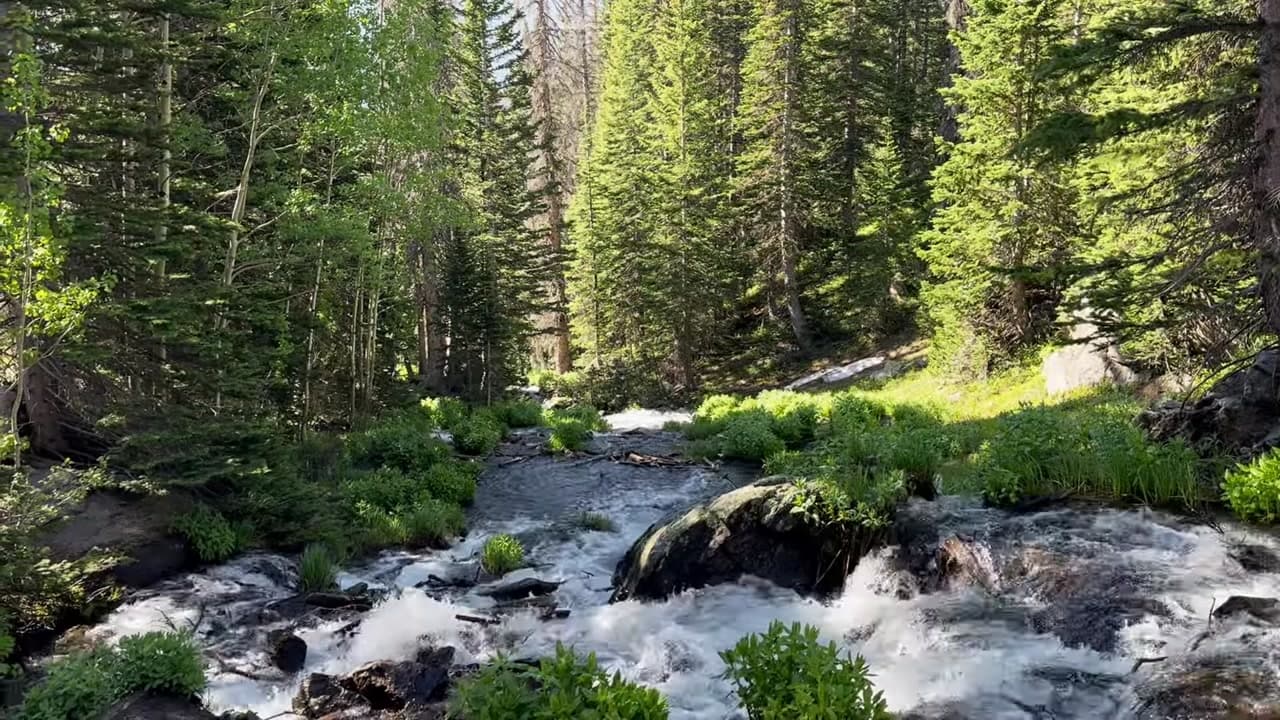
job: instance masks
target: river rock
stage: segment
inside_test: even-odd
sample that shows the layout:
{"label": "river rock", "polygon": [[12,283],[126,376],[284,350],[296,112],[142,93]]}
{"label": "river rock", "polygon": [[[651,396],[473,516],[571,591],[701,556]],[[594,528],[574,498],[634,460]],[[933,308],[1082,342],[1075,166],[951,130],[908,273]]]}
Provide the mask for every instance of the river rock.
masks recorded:
{"label": "river rock", "polygon": [[278,668],[288,673],[295,673],[301,670],[305,665],[308,649],[307,644],[293,632],[285,630],[269,632],[268,641],[272,662]]}
{"label": "river rock", "polygon": [[324,592],[312,592],[305,594],[303,600],[308,605],[329,609],[342,609],[351,608],[366,611],[372,608],[368,597],[344,593]]}
{"label": "river rock", "polygon": [[158,695],[138,693],[118,702],[110,708],[102,720],[217,720],[217,717],[200,706],[197,698],[183,698],[171,695]]}
{"label": "river rock", "polygon": [[342,678],[316,673],[311,674],[303,683],[293,701],[294,711],[308,718],[377,718],[388,717],[383,713],[399,713],[394,717],[442,717],[442,705],[450,684],[450,673],[455,653],[452,647],[423,649],[413,660],[401,662],[380,661],[366,664]]}
{"label": "river rock", "polygon": [[1247,615],[1261,621],[1273,624],[1280,624],[1280,600],[1273,598],[1269,598],[1242,596],[1232,596],[1213,611],[1214,618],[1220,620],[1232,617]]}
{"label": "river rock", "polygon": [[1277,720],[1280,716],[1280,683],[1276,682],[1274,673],[1263,657],[1238,657],[1218,656],[1199,661],[1191,665],[1159,676],[1139,689],[1139,704],[1132,716],[1140,720]]}
{"label": "river rock", "polygon": [[542,580],[530,577],[479,589],[475,592],[480,595],[490,597],[499,602],[519,600],[531,597],[544,596],[556,591],[561,583]]}
{"label": "river rock", "polygon": [[794,486],[783,478],[771,478],[728,492],[671,520],[653,525],[633,545],[615,570],[613,601],[631,599],[660,599],[684,590],[734,581],[744,575],[753,575],[797,591],[824,593],[839,590],[844,580],[849,550],[832,535],[829,529],[811,521],[794,509]]}
{"label": "river rock", "polygon": [[1257,573],[1280,573],[1280,555],[1266,546],[1247,544],[1236,545],[1229,554],[1247,571]]}
{"label": "river rock", "polygon": [[1262,352],[1251,366],[1231,374],[1218,383],[1202,398],[1190,404],[1174,399],[1141,414],[1139,422],[1155,440],[1166,441],[1180,437],[1204,452],[1222,452],[1243,456],[1257,455],[1280,444],[1280,351],[1272,349]]}

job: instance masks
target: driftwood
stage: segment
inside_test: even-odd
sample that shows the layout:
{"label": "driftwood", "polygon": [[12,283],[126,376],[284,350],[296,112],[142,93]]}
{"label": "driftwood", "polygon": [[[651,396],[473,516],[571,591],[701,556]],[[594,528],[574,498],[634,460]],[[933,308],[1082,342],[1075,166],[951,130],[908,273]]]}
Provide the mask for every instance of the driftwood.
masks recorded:
{"label": "driftwood", "polygon": [[1159,656],[1161,657],[1144,658],[1140,658],[1136,661],[1131,670],[1130,673],[1136,673],[1143,665],[1163,662],[1167,660],[1168,656]]}
{"label": "driftwood", "polygon": [[484,626],[492,626],[500,624],[501,621],[495,618],[460,613],[455,615],[455,619],[464,622],[478,624]]}
{"label": "driftwood", "polygon": [[687,461],[671,456],[664,456],[648,455],[632,451],[628,451],[619,455],[611,456],[612,461],[622,464],[643,467],[679,467],[691,465]]}

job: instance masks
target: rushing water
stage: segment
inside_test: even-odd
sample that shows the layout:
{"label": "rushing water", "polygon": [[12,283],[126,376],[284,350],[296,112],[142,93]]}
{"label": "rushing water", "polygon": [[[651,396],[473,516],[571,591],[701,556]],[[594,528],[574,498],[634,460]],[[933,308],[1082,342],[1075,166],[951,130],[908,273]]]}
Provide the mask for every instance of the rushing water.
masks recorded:
{"label": "rushing water", "polygon": [[[675,718],[740,718],[717,653],[745,634],[764,630],[775,619],[813,624],[828,638],[867,658],[892,709],[932,718],[1142,718],[1149,694],[1207,665],[1229,670],[1247,664],[1264,685],[1280,686],[1280,631],[1241,621],[1225,621],[1211,634],[1204,633],[1212,607],[1233,595],[1280,597],[1280,574],[1247,573],[1230,554],[1242,540],[1280,551],[1274,539],[1192,525],[1152,512],[1073,508],[1014,516],[959,497],[912,505],[904,515],[919,528],[918,548],[889,548],[861,561],[840,596],[823,604],[754,580],[681,594],[664,602],[608,604],[611,573],[633,540],[661,517],[751,480],[750,472],[736,468],[644,467],[593,457],[558,460],[533,455],[529,442],[509,445],[482,479],[468,537],[447,552],[388,553],[339,577],[344,587],[361,581],[390,594],[357,624],[350,618],[316,622],[298,631],[309,647],[306,672],[345,673],[372,659],[406,659],[425,643],[457,646],[460,662],[483,661],[497,653],[538,658],[560,642],[597,654],[603,663],[665,693]],[[264,634],[277,626],[263,605],[291,595],[294,567],[286,557],[253,555],[152,588],[118,610],[94,633],[109,637],[161,627],[194,627],[215,665],[207,701],[215,709],[252,709],[265,717],[288,710],[298,682],[271,669]],[[522,537],[534,567],[514,575],[564,581],[555,598],[571,616],[544,622],[531,612],[512,615],[493,627],[458,621],[457,613],[485,614],[493,602],[472,590],[430,591],[415,587],[431,577],[470,576],[483,540],[501,531]],[[940,538],[962,537],[970,551],[964,582],[922,565]],[[631,431],[601,438],[598,449],[656,454],[672,450],[674,436]],[[615,533],[581,531],[565,521],[586,510],[607,514],[618,526]],[[667,417],[652,412],[614,418],[615,428],[657,428]],[[1138,658],[1167,658],[1135,669]]]}

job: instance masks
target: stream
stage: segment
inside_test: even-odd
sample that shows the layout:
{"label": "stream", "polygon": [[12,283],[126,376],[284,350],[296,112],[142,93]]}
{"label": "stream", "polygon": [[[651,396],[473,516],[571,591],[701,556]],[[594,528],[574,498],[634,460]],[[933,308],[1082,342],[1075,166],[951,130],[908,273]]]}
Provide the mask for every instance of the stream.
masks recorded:
{"label": "stream", "polygon": [[[206,701],[212,710],[247,709],[266,717],[288,711],[299,680],[274,669],[267,653],[267,632],[292,626],[308,646],[305,672],[346,673],[369,661],[409,659],[423,645],[453,645],[460,663],[483,662],[500,653],[520,659],[546,656],[560,642],[596,654],[604,665],[664,693],[675,719],[741,718],[717,652],[776,620],[812,624],[828,639],[866,658],[891,709],[909,718],[984,720],[1059,718],[1280,718],[1280,625],[1244,613],[1211,621],[1212,612],[1232,596],[1280,597],[1280,572],[1261,570],[1280,556],[1277,539],[1230,525],[1215,529],[1156,512],[1063,505],[1021,515],[984,507],[974,498],[944,497],[935,502],[911,501],[899,523],[900,544],[863,558],[837,597],[822,603],[747,577],[737,583],[683,593],[663,602],[608,604],[613,569],[634,540],[663,517],[756,479],[750,467],[650,466],[611,461],[624,452],[663,456],[677,451],[679,437],[658,430],[669,414],[636,410],[609,418],[615,431],[596,436],[593,455],[559,459],[537,454],[537,436],[518,434],[500,450],[481,479],[467,537],[447,551],[389,552],[340,574],[340,586],[362,583],[387,595],[366,614],[296,623],[270,611],[271,604],[293,595],[295,560],[257,553],[141,591],[90,632],[98,640],[164,628],[193,628],[212,663]],[[494,603],[474,588],[441,586],[439,581],[475,577],[479,550],[487,538],[502,531],[520,537],[534,566],[509,576],[562,581],[554,600],[569,616],[545,621],[530,609],[488,625],[459,621],[457,614],[486,615]],[[605,514],[617,525],[616,532],[587,532],[568,521],[585,510]]]}

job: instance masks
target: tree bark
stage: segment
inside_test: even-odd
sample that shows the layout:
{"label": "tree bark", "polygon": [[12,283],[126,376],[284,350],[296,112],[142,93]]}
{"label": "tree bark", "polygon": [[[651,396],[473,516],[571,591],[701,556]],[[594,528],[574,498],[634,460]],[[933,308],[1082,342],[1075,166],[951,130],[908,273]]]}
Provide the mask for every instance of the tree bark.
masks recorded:
{"label": "tree bark", "polygon": [[797,90],[799,82],[799,33],[797,8],[788,6],[783,52],[782,104],[781,143],[779,162],[780,184],[778,252],[783,295],[792,332],[802,353],[809,353],[812,348],[812,341],[806,317],[801,304],[797,264],[799,249],[799,226],[797,214],[795,179],[793,165],[796,161],[796,120],[794,116],[798,108]]}
{"label": "tree bark", "polygon": [[1280,0],[1258,0],[1261,33],[1258,51],[1259,91],[1255,133],[1256,151],[1253,190],[1255,216],[1253,234],[1260,257],[1260,287],[1267,324],[1273,332],[1280,332],[1280,206],[1280,80]]}
{"label": "tree bark", "polygon": [[[966,30],[968,17],[971,11],[968,0],[945,0],[945,16],[949,30],[953,33],[962,33]],[[940,129],[940,135],[946,142],[953,143],[960,141],[959,115],[962,111],[961,107],[953,103],[947,103]],[[949,40],[947,65],[944,75],[944,87],[950,87],[953,77],[963,72],[962,61],[958,47]]]}

